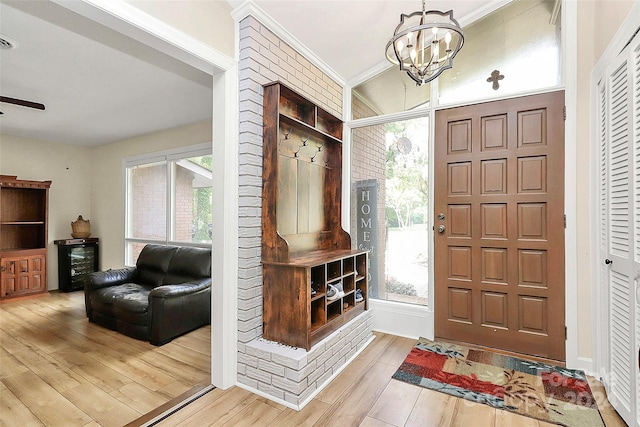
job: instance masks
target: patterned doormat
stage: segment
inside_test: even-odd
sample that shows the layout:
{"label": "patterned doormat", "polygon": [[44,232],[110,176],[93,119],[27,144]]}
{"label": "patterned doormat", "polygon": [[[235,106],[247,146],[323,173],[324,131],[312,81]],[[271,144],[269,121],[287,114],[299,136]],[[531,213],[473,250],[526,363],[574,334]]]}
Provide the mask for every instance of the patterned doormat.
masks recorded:
{"label": "patterned doormat", "polygon": [[421,337],[392,378],[472,401],[552,423],[572,427],[593,427],[604,426],[595,398],[589,386],[584,372],[537,362],[529,361],[488,351],[446,343],[434,342]]}

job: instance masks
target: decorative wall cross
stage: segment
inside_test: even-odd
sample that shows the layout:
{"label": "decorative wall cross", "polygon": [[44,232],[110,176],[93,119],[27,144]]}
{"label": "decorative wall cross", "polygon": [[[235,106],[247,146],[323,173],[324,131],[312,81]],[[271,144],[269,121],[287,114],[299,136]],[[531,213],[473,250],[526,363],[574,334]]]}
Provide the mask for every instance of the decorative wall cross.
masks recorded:
{"label": "decorative wall cross", "polygon": [[499,80],[500,80],[504,79],[504,75],[500,74],[499,70],[494,70],[489,78],[487,78],[487,82],[493,82],[492,86],[493,90],[498,90],[499,88]]}

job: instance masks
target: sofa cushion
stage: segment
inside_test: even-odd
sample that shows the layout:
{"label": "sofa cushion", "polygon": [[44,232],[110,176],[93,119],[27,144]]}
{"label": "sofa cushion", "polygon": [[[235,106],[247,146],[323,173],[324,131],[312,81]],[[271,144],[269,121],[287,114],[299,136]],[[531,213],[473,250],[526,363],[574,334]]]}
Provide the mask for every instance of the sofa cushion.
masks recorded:
{"label": "sofa cushion", "polygon": [[163,285],[178,284],[211,277],[211,251],[202,248],[178,247],[170,261],[167,271],[163,281]]}
{"label": "sofa cushion", "polygon": [[126,294],[115,300],[113,304],[115,314],[118,319],[118,322],[123,322],[131,324],[147,326],[148,322],[148,311],[149,305],[148,298],[151,288],[141,288],[135,293]]}
{"label": "sofa cushion", "polygon": [[137,278],[136,282],[155,287],[163,284],[163,278],[168,271],[170,262],[174,254],[178,248],[176,247],[149,244],[143,248],[136,262]]}
{"label": "sofa cushion", "polygon": [[[124,284],[98,289],[92,292],[90,296],[90,299],[93,311],[109,316],[116,317],[114,303],[118,300],[126,296],[130,296],[133,298],[142,293],[146,293],[147,298],[151,288],[151,287],[133,283]],[[145,299],[145,304],[149,304],[148,303]]]}

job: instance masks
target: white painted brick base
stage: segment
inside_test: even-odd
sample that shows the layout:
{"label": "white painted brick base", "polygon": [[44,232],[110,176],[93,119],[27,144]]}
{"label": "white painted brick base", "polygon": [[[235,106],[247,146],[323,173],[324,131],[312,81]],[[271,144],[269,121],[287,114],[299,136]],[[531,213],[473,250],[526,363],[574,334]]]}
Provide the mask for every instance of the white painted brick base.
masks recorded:
{"label": "white painted brick base", "polygon": [[277,401],[296,410],[301,409],[339,373],[347,364],[373,340],[371,311],[366,311],[313,347],[308,352],[304,349],[296,348],[258,338],[244,344],[244,353],[238,352],[238,383],[244,388]]}

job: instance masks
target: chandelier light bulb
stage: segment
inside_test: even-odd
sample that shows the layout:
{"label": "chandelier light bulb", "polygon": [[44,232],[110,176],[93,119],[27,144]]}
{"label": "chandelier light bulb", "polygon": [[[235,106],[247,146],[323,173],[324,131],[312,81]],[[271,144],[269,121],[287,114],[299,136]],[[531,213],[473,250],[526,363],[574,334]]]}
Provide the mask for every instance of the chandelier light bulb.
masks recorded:
{"label": "chandelier light bulb", "polygon": [[402,51],[404,47],[403,41],[402,40],[398,40],[396,44],[397,48],[398,51],[401,52],[402,52]]}

